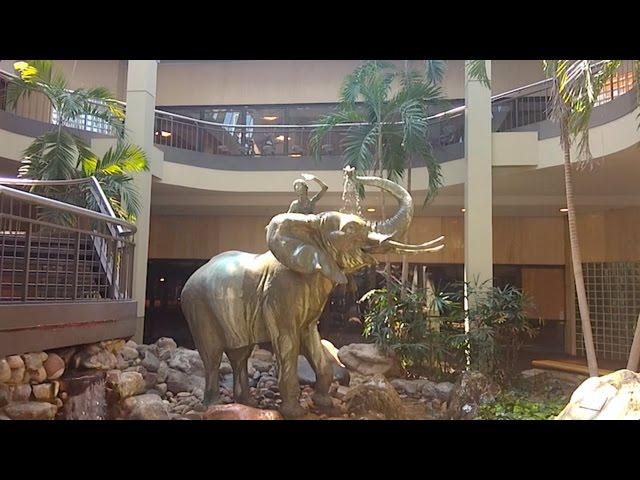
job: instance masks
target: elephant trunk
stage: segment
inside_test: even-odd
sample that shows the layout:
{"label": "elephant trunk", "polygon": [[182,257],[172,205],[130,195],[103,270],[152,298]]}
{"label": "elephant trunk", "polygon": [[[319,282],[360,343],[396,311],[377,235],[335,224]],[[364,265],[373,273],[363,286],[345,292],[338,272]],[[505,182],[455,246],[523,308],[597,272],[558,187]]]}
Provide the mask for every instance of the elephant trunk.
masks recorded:
{"label": "elephant trunk", "polygon": [[355,177],[364,185],[374,186],[386,191],[392,195],[397,199],[399,206],[398,211],[390,218],[377,222],[372,222],[372,229],[376,232],[384,235],[388,235],[395,239],[402,239],[409,227],[412,220],[414,210],[413,201],[409,193],[401,186],[389,180],[377,177],[362,176]]}

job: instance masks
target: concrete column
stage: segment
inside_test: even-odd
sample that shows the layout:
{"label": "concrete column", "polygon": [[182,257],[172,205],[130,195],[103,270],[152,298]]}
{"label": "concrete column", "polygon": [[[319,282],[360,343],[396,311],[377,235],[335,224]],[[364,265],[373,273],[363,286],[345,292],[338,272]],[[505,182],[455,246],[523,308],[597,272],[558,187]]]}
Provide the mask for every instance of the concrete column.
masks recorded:
{"label": "concrete column", "polygon": [[[473,284],[477,278],[479,284],[493,277],[492,201],[492,173],[491,90],[477,80],[471,80],[465,74],[465,99],[466,103],[465,120],[465,156],[466,162],[464,239],[465,259],[465,281]],[[488,78],[491,78],[491,60],[485,60]]]}
{"label": "concrete column", "polygon": [[[125,126],[128,136],[128,141],[141,147],[147,155],[149,162],[154,160],[154,117],[156,90],[157,66],[158,60],[129,60],[128,65],[126,100],[127,105],[126,112]],[[144,323],[149,234],[150,211],[152,176],[151,172],[142,172],[135,175],[134,179],[141,202],[141,208],[136,221],[137,228],[133,276],[133,294],[137,304],[137,327],[134,341],[142,343]]]}

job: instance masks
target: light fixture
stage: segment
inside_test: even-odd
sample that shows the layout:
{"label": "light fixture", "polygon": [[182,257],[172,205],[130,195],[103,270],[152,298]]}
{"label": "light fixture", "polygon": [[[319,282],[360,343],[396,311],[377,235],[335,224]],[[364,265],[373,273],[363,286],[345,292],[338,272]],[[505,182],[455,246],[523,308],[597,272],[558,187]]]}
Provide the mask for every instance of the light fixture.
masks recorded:
{"label": "light fixture", "polygon": [[293,153],[289,155],[291,156],[289,157],[297,158],[302,157],[302,154],[298,153]]}
{"label": "light fixture", "polygon": [[568,212],[568,208],[564,207],[565,208],[560,208],[560,210],[559,211],[563,213],[564,213]]}
{"label": "light fixture", "polygon": [[172,135],[171,132],[163,131],[161,131],[160,134],[161,136],[167,138],[165,137],[170,137]]}
{"label": "light fixture", "polygon": [[466,212],[466,208],[461,208],[461,212],[464,213]]}
{"label": "light fixture", "polygon": [[165,278],[163,277],[162,277],[158,280],[161,282],[165,282]]}
{"label": "light fixture", "polygon": [[367,208],[367,212],[374,212],[377,210],[374,208]]}
{"label": "light fixture", "polygon": [[283,142],[285,137],[283,136],[285,135],[280,135],[275,138],[277,142]]}
{"label": "light fixture", "polygon": [[276,116],[262,116],[263,120],[269,121],[273,121],[278,119],[280,117]]}

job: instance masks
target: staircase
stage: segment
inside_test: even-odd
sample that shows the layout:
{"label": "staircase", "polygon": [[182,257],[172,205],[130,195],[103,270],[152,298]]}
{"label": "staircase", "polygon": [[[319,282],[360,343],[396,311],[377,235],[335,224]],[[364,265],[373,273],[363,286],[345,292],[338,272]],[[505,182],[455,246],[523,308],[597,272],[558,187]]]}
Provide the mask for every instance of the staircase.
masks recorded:
{"label": "staircase", "polygon": [[98,255],[92,239],[81,235],[39,232],[36,236],[33,231],[29,240],[26,232],[5,232],[0,233],[0,280],[1,284],[0,295],[0,302],[99,299],[109,298],[110,282]]}
{"label": "staircase", "polygon": [[[0,179],[0,356],[92,343],[113,338],[130,338],[136,331],[136,302],[132,299],[133,259],[135,225],[115,217],[95,178],[63,181],[39,181],[16,179]],[[100,203],[98,212],[7,186],[53,185],[66,188],[90,181]]]}

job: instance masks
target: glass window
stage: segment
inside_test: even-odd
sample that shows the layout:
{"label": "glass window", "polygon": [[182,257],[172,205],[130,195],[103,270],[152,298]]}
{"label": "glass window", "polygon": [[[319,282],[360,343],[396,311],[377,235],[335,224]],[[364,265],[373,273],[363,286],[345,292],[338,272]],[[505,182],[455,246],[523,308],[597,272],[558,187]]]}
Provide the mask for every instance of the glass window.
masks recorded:
{"label": "glass window", "polygon": [[633,71],[629,71],[625,72],[618,72],[604,85],[599,95],[595,104],[597,106],[612,100],[615,98],[628,92],[634,87],[634,76]]}
{"label": "glass window", "polygon": [[[245,149],[254,155],[285,155],[290,139],[289,131],[277,126],[285,124],[285,109],[282,107],[247,107],[246,114],[246,123],[247,127],[245,133]],[[254,125],[258,125],[262,128],[249,128]]]}

